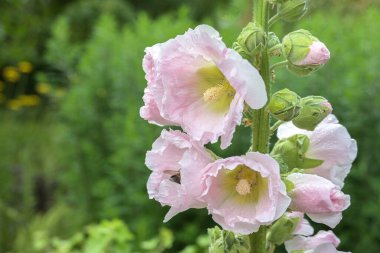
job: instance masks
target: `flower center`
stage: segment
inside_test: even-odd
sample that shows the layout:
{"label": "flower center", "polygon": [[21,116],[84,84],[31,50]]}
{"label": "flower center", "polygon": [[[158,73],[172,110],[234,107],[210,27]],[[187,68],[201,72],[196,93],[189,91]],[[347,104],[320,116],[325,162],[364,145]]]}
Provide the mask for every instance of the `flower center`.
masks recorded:
{"label": "flower center", "polygon": [[199,69],[197,72],[199,80],[199,84],[198,85],[200,93],[206,103],[212,108],[216,111],[228,111],[231,102],[236,92],[234,88],[230,84],[223,74],[216,65],[210,65]]}
{"label": "flower center", "polygon": [[244,196],[250,193],[251,191],[251,185],[247,179],[240,179],[237,184],[235,188],[236,190],[240,195]]}

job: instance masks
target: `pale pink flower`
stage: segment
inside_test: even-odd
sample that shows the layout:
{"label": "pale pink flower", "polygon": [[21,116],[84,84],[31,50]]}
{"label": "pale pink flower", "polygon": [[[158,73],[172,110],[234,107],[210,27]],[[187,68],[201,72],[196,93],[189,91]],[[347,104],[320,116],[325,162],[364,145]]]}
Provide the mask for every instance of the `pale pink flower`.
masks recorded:
{"label": "pale pink flower", "polygon": [[342,188],[344,184],[344,180],[352,167],[352,163],[356,157],[357,153],[357,145],[355,140],[351,138],[346,128],[340,124],[334,115],[329,115],[316,127],[314,131],[309,131],[297,128],[293,123],[289,122],[280,126],[277,133],[279,139],[291,137],[296,134],[303,134],[308,136],[310,140],[310,145],[306,153],[306,157],[314,159],[323,160],[323,164],[314,168],[306,170],[306,173],[316,174],[330,180]]}
{"label": "pale pink flower", "polygon": [[330,58],[330,53],[328,49],[325,45],[325,44],[320,41],[314,41],[309,47],[310,50],[306,57],[302,60],[294,64],[301,66],[304,65],[321,65],[326,63]]}
{"label": "pale pink flower", "polygon": [[240,125],[245,102],[251,107],[255,109],[263,107],[267,100],[267,96],[264,82],[257,70],[246,60],[233,50],[226,47],[217,31],[206,25],[200,25],[193,30],[189,29],[186,33],[164,43],[155,45],[146,49],[146,54],[143,61],[143,66],[148,84],[144,96],[144,105],[140,110],[141,117],[152,123],[178,125],[194,139],[204,144],[210,142],[215,143],[221,136],[221,148],[229,147],[236,125]]}
{"label": "pale pink flower", "polygon": [[348,208],[350,204],[350,196],[344,194],[338,186],[326,179],[316,175],[297,173],[292,173],[286,178],[294,184],[294,189],[289,192],[289,196],[291,197],[292,201],[290,205],[291,210],[302,212],[307,214],[313,221],[325,224],[333,228],[339,223],[342,218],[342,211]]}
{"label": "pale pink flower", "polygon": [[207,207],[214,220],[224,229],[243,234],[248,234],[257,231],[261,225],[268,225],[283,215],[289,205],[290,200],[286,193],[286,188],[280,177],[279,166],[275,160],[268,155],[255,152],[250,152],[243,156],[229,157],[229,158],[217,160],[207,166],[207,171],[202,180],[202,199],[207,203]]}
{"label": "pale pink flower", "polygon": [[313,234],[314,233],[314,229],[313,228],[310,224],[308,220],[304,218],[304,213],[300,212],[292,211],[294,212],[286,212],[285,215],[289,218],[299,218],[300,220],[293,233],[294,235],[298,235],[309,236]]}
{"label": "pale pink flower", "polygon": [[285,247],[288,253],[297,252],[301,251],[305,253],[349,253],[347,252],[337,251],[336,247],[340,244],[340,241],[335,235],[332,231],[319,231],[316,235],[309,237],[297,236],[290,240],[285,242]]}
{"label": "pale pink flower", "polygon": [[148,180],[147,185],[148,194],[151,199],[155,199],[163,205],[167,205],[171,207],[164,220],[167,221],[177,214],[190,208],[204,208],[206,204],[196,199],[201,193],[200,183],[203,171],[208,163],[214,161],[212,155],[202,146],[198,143],[191,140],[189,136],[179,131],[168,130],[163,130],[160,137],[154,142],[152,150],[147,152],[145,164],[152,172]]}

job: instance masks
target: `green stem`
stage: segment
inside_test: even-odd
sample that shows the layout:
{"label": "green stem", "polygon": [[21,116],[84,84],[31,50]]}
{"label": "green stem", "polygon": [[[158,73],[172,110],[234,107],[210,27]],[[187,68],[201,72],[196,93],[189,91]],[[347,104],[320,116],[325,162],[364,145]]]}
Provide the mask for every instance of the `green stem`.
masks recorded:
{"label": "green stem", "polygon": [[[268,145],[270,133],[269,115],[265,107],[258,110],[254,110],[253,115],[252,140],[252,151],[257,151],[263,153],[268,153]],[[269,59],[267,43],[265,41],[263,49],[258,56],[258,59],[252,59],[252,63],[259,62],[257,67],[265,83],[268,101],[270,97],[270,78]],[[253,0],[253,19],[256,24],[262,27],[266,34],[268,34],[268,23],[269,9],[267,0]],[[267,228],[265,226],[261,226],[259,231],[250,235],[251,249],[251,253],[266,253],[266,232]]]}
{"label": "green stem", "polygon": [[276,68],[280,67],[285,66],[289,63],[288,62],[287,60],[279,62],[278,62],[274,64],[270,67],[270,71],[272,71]]}
{"label": "green stem", "polygon": [[279,120],[275,122],[271,128],[270,126],[270,136],[274,134],[273,133],[277,130],[280,125],[284,123],[284,121]]}
{"label": "green stem", "polygon": [[[258,110],[254,110],[253,114],[252,143],[252,150],[257,151],[263,153],[268,153],[268,141],[270,133],[269,124],[269,115],[265,107]],[[268,6],[268,2],[265,0],[254,0],[253,13],[254,22],[258,25],[262,27],[267,34],[268,32],[268,13],[269,11]],[[269,60],[267,43],[266,42],[263,49],[259,55],[259,66],[256,66],[259,70],[262,77],[265,83],[267,94],[268,101],[270,97],[270,77]]]}
{"label": "green stem", "polygon": [[280,17],[278,13],[276,14],[271,18],[270,19],[268,23],[269,27],[271,27],[274,23],[278,21]]}

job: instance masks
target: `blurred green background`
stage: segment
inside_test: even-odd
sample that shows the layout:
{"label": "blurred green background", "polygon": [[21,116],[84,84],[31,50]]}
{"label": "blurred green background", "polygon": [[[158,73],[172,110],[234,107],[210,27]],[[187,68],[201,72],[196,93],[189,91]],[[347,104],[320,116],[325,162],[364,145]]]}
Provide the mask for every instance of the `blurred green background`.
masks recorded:
{"label": "blurred green background", "polygon": [[[250,20],[251,4],[249,0],[106,0],[0,0],[0,253],[23,253],[173,252],[192,253],[204,252],[207,247],[206,229],[215,225],[205,210],[191,210],[177,216],[165,225],[162,221],[167,209],[147,197],[145,186],[150,171],[144,166],[145,153],[159,135],[161,129],[140,119],[138,110],[142,105],[143,90],[146,85],[141,65],[144,48],[173,37],[200,23],[210,24],[219,30],[227,45],[231,46],[243,26]],[[358,142],[359,153],[343,190],[351,195],[352,205],[344,214],[344,219],[334,231],[342,239],[341,250],[356,252],[375,253],[380,252],[380,157],[378,153],[380,149],[380,42],[380,5],[378,1],[360,0],[323,1],[311,0],[312,7],[307,17],[297,24],[275,24],[274,29],[280,38],[296,28],[307,28],[329,47],[332,57],[325,67],[310,77],[299,78],[284,70],[278,71],[275,90],[288,87],[302,95],[323,95],[334,105],[334,112]],[[228,150],[218,153],[224,155],[242,154],[249,146],[249,129],[240,127],[235,135],[234,144]]]}

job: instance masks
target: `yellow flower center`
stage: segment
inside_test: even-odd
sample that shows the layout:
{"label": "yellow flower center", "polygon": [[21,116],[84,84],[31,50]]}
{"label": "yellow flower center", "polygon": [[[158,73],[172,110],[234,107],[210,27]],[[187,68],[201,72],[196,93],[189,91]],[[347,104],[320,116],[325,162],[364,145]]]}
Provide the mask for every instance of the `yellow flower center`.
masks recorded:
{"label": "yellow flower center", "polygon": [[244,165],[240,165],[235,168],[236,169],[230,170],[225,169],[222,176],[222,185],[223,189],[234,195],[232,195],[237,201],[245,203],[257,203],[267,190],[267,179],[262,177],[260,173]]}
{"label": "yellow flower center", "polygon": [[214,110],[218,112],[224,112],[228,111],[231,102],[236,92],[229,82],[215,64],[198,69],[197,74],[199,79],[199,83],[198,85],[200,93],[206,103]]}

